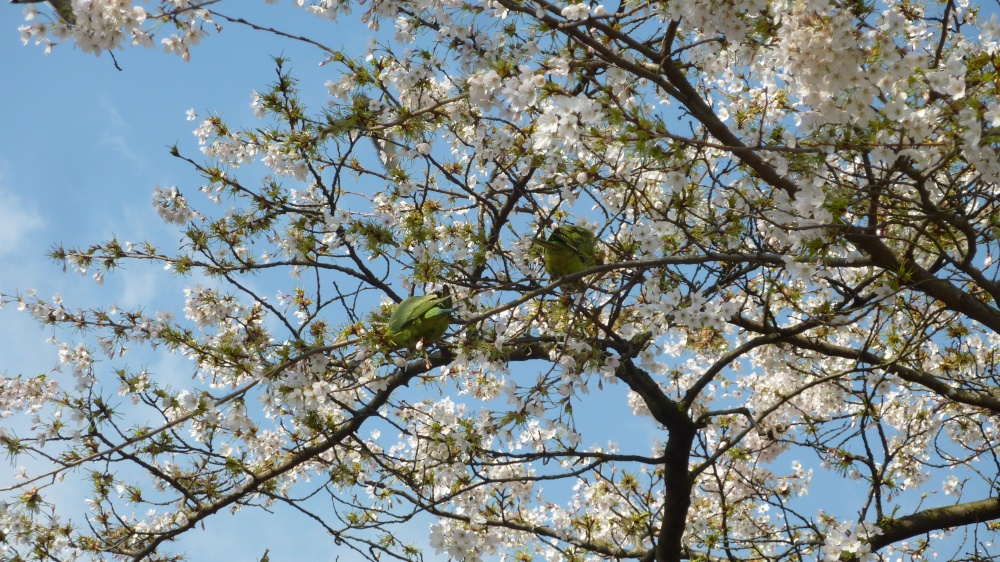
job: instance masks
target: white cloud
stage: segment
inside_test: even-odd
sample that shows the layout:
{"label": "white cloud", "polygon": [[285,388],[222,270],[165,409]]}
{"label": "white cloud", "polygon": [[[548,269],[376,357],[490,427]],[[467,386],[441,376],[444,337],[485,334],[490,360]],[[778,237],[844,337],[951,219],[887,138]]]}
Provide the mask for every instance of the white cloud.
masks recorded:
{"label": "white cloud", "polygon": [[131,128],[128,121],[117,108],[112,100],[106,95],[102,95],[99,100],[99,104],[105,128],[102,132],[101,141],[102,145],[109,146],[124,159],[130,162],[139,169],[143,169],[146,161],[134,150],[132,142],[129,138]]}
{"label": "white cloud", "polygon": [[0,189],[0,256],[16,253],[24,244],[25,239],[29,236],[31,232],[45,226],[45,222],[37,209],[32,205],[27,205],[15,196]]}

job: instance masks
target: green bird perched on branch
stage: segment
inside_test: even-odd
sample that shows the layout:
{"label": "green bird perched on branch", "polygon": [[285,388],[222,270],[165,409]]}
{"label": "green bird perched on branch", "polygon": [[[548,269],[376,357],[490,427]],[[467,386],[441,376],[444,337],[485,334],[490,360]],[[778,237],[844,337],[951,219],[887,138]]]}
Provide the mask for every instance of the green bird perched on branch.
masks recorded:
{"label": "green bird perched on branch", "polygon": [[591,231],[584,227],[573,225],[563,225],[554,229],[546,241],[538,239],[534,242],[544,248],[545,269],[554,279],[560,277],[573,274],[592,267],[596,264],[596,237]]}
{"label": "green bird perched on branch", "polygon": [[11,0],[11,2],[16,4],[33,3],[37,3],[45,1],[53,7],[61,19],[68,24],[73,25],[76,21],[72,6],[71,0]]}
{"label": "green bird perched on branch", "polygon": [[387,340],[391,350],[397,350],[405,347],[414,349],[421,340],[424,345],[437,341],[447,330],[451,322],[451,313],[455,309],[449,308],[450,296],[441,297],[436,294],[432,293],[426,295],[409,297],[397,305],[390,316],[387,325]]}

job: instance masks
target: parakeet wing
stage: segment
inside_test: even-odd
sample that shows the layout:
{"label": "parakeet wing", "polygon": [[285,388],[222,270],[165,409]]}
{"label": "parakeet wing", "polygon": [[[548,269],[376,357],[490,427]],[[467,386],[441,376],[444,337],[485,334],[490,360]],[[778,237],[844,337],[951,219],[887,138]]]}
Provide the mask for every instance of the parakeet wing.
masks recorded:
{"label": "parakeet wing", "polygon": [[545,248],[545,270],[554,277],[560,277],[573,274],[596,265],[596,236],[586,228],[574,225],[563,225],[554,229],[546,240],[535,240],[535,243]]}
{"label": "parakeet wing", "polygon": [[434,293],[427,295],[410,297],[399,304],[390,316],[387,328],[387,341],[391,349],[399,349],[405,347],[411,347],[419,341],[427,343],[433,342],[440,338],[447,330],[450,324],[450,314],[453,310],[442,305],[450,300],[450,296],[440,297]]}
{"label": "parakeet wing", "polygon": [[568,225],[557,228],[549,238],[572,249],[581,257],[592,256],[594,252],[594,235],[587,228],[572,225]]}
{"label": "parakeet wing", "polygon": [[388,327],[391,333],[399,332],[425,316],[435,316],[444,313],[450,313],[452,309],[447,309],[439,306],[447,299],[432,293],[427,295],[410,297],[401,302],[392,313],[388,323]]}
{"label": "parakeet wing", "polygon": [[565,225],[556,228],[550,235],[547,240],[535,239],[533,242],[549,250],[562,251],[571,250],[587,268],[594,265],[596,253],[595,236],[591,231],[583,227],[572,225]]}

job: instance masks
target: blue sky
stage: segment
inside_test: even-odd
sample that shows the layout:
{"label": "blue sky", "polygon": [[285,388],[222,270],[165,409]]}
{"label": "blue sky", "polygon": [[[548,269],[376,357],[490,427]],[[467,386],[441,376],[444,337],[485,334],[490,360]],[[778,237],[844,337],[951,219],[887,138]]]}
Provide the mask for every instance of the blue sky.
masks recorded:
{"label": "blue sky", "polygon": [[[22,24],[22,8],[0,2],[0,57],[9,63],[3,75],[3,131],[0,143],[0,293],[35,289],[43,298],[58,293],[73,307],[115,302],[123,307],[182,310],[183,284],[193,282],[164,273],[159,266],[134,264],[107,277],[103,286],[62,267],[44,256],[53,244],[86,245],[116,235],[122,240],[152,239],[169,248],[180,236],[175,227],[162,225],[151,204],[152,187],[174,185],[191,195],[202,182],[188,165],[167,152],[175,142],[183,154],[201,159],[192,131],[200,121],[186,121],[186,112],[193,107],[200,115],[220,114],[236,126],[252,125],[251,90],[261,90],[275,78],[272,56],[288,57],[303,93],[315,105],[326,99],[325,81],[334,77],[332,69],[317,67],[322,54],[315,48],[229,25],[220,36],[211,36],[195,49],[188,64],[157,49],[129,49],[115,53],[122,71],[116,70],[110,56],[93,57],[65,43],[46,56],[42,47],[21,42],[17,27]],[[177,546],[195,562],[214,560],[258,560],[267,547],[272,561],[355,559],[353,552],[339,549],[316,525],[278,507],[276,516],[248,509],[234,517],[222,513],[208,520],[206,530],[190,532]],[[10,376],[48,373],[57,362],[57,349],[44,341],[52,335],[41,329],[25,314],[9,310],[0,312],[0,373]],[[368,30],[333,25],[282,6],[247,1],[241,6],[262,22],[328,41],[330,47],[364,50]],[[181,386],[190,382],[191,364],[177,356],[147,354],[129,361],[149,360],[152,372]],[[401,539],[425,545],[429,518],[406,527]],[[53,498],[83,510],[86,489]],[[601,435],[591,435],[598,443],[617,437],[609,425],[601,425]],[[9,469],[0,464],[0,487],[9,482]],[[626,425],[639,422],[625,417]]]}
{"label": "blue sky", "polygon": [[[176,185],[189,194],[202,182],[189,165],[169,155],[168,147],[176,143],[183,153],[198,159],[198,146],[191,132],[199,122],[186,120],[185,113],[192,108],[201,114],[219,113],[238,126],[252,125],[251,90],[264,88],[275,77],[271,56],[287,56],[306,96],[317,102],[325,97],[324,81],[335,77],[332,71],[317,66],[322,54],[315,48],[228,24],[221,36],[211,36],[194,50],[188,64],[160,49],[129,49],[115,53],[122,71],[116,70],[109,55],[89,56],[66,43],[47,56],[41,46],[22,44],[17,27],[23,24],[23,8],[0,1],[0,60],[5,61],[0,90],[3,126],[0,133],[0,294],[36,289],[43,298],[58,293],[72,306],[115,302],[122,306],[181,310],[183,280],[164,273],[158,266],[134,265],[107,278],[101,286],[50,261],[45,254],[53,244],[86,245],[116,235],[131,242],[149,238],[168,247],[180,237],[175,227],[164,226],[151,206],[152,187]],[[211,518],[205,531],[192,532],[181,545],[192,561],[255,560],[270,546],[272,561],[354,559],[349,551],[336,552],[331,540],[301,518],[279,510],[278,518],[261,512]],[[0,373],[9,376],[48,373],[57,362],[57,349],[44,341],[50,336],[25,314],[7,310],[0,312]],[[332,47],[363,51],[369,31],[317,20],[284,4],[270,7],[259,0],[242,1],[243,16],[325,41]],[[176,357],[150,356],[161,375],[177,377],[179,384],[190,378],[190,365]],[[426,534],[425,524],[408,527],[413,541]],[[10,481],[7,466],[0,463],[0,487]],[[83,491],[63,498],[82,507]],[[610,439],[620,425],[604,424]],[[831,491],[840,494],[833,478]]]}
{"label": "blue sky", "polygon": [[[125,241],[154,240],[168,247],[181,236],[174,227],[164,226],[153,209],[151,196],[154,185],[174,185],[191,194],[202,183],[187,164],[169,155],[168,147],[176,143],[183,154],[201,159],[192,131],[199,121],[187,121],[185,113],[192,108],[202,115],[219,113],[239,126],[252,124],[251,91],[263,89],[275,78],[272,56],[288,57],[306,95],[320,100],[333,73],[317,66],[322,57],[317,48],[277,39],[229,23],[221,35],[212,35],[194,50],[188,63],[157,48],[116,51],[120,72],[106,53],[97,58],[64,43],[46,57],[43,46],[22,43],[17,28],[24,23],[23,8],[0,1],[0,60],[4,61],[0,90],[3,126],[0,133],[0,293],[8,294],[33,289],[46,298],[59,292],[71,307],[115,303],[124,307],[141,306],[149,310],[169,308],[181,312],[184,280],[163,272],[159,266],[131,266],[108,277],[102,286],[62,267],[45,256],[53,244],[88,245],[115,235]],[[260,512],[245,512],[233,517],[224,514],[209,521],[206,530],[189,533],[180,545],[192,561],[227,560],[258,560],[268,546],[272,561],[353,559],[351,551],[337,551],[329,537],[280,509],[277,517]],[[52,333],[39,328],[26,314],[7,309],[0,313],[0,374],[31,376],[51,371],[57,362],[57,348],[45,341]],[[336,28],[287,5],[271,6],[255,1],[239,3],[245,18],[327,39],[332,47],[343,48],[348,41],[363,50],[367,29],[352,34],[344,25]],[[147,356],[163,374],[189,380],[191,366],[181,358]],[[63,491],[58,499],[83,508],[84,491]],[[0,486],[12,483],[7,462],[0,464]],[[50,14],[49,7],[40,3],[39,10]],[[413,539],[427,530],[421,525]]]}
{"label": "blue sky", "polygon": [[[199,121],[186,121],[185,112],[193,108],[201,115],[220,114],[239,126],[252,125],[251,90],[265,88],[274,77],[273,55],[289,58],[306,94],[318,99],[325,95],[323,84],[332,74],[318,67],[321,56],[317,49],[253,32],[230,23],[221,35],[212,35],[195,49],[188,64],[160,49],[129,49],[115,53],[123,71],[118,71],[107,54],[94,58],[65,43],[46,56],[42,46],[22,44],[17,28],[24,23],[22,7],[0,3],[0,57],[4,60],[0,157],[0,292],[9,293],[34,288],[42,295],[61,293],[68,302],[83,304],[111,297],[122,305],[146,303],[172,280],[156,271],[133,267],[108,279],[103,288],[68,272],[44,256],[53,244],[84,245],[116,235],[125,240],[149,239],[170,244],[179,238],[177,230],[162,225],[151,204],[153,187],[175,185],[190,194],[202,183],[189,165],[168,154],[168,147],[176,143],[183,154],[199,159],[200,153],[192,131]],[[11,375],[22,361],[37,361],[39,350],[27,347],[44,338],[23,315],[7,315],[0,331],[1,368]],[[246,2],[244,15],[281,26],[283,16],[292,30],[329,36],[331,26],[288,6],[269,6],[259,2]],[[364,47],[363,35],[355,36],[339,27],[337,37]],[[26,372],[47,367],[55,351],[42,346],[49,358]]]}

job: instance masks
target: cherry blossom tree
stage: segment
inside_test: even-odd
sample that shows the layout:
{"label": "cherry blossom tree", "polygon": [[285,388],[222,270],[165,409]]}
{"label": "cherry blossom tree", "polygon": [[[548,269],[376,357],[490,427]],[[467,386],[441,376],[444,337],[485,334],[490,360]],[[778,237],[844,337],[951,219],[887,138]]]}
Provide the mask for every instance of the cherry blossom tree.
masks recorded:
{"label": "cherry blossom tree", "polygon": [[[1000,26],[984,7],[961,1],[858,2],[830,0],[553,3],[548,0],[302,0],[292,3],[335,26],[367,24],[374,39],[357,54],[237,14],[243,2],[74,0],[72,23],[33,3],[22,38],[48,48],[68,42],[89,53],[156,44],[187,59],[220,28],[247,25],[272,42],[308,42],[328,73],[326,107],[307,107],[286,61],[275,58],[275,79],[255,93],[251,124],[191,113],[200,151],[172,150],[204,178],[203,185],[155,187],[156,211],[184,235],[178,247],[115,239],[56,248],[52,257],[99,280],[130,263],[151,261],[188,280],[184,311],[123,310],[110,303],[85,307],[29,292],[3,295],[3,305],[25,311],[59,335],[63,372],[0,379],[1,416],[32,423],[0,427],[0,442],[16,468],[27,457],[48,463],[6,487],[0,517],[0,558],[20,560],[181,560],[175,541],[210,518],[283,505],[329,534],[332,550],[372,560],[855,560],[996,559],[992,521],[1000,518],[998,439],[1000,344],[1000,160]],[[452,324],[440,341],[395,350],[386,340],[385,323],[396,302],[431,291],[451,295]],[[590,229],[599,240],[596,266],[552,279],[536,239],[569,222]],[[125,362],[137,350],[189,357],[191,382],[178,389]],[[46,495],[66,481],[90,483],[89,514],[72,520]],[[432,516],[423,544],[404,542],[397,529]]]}

